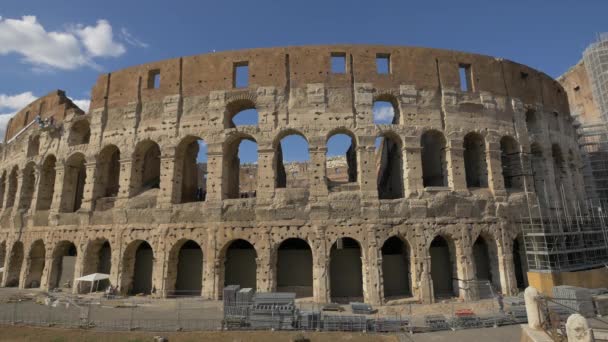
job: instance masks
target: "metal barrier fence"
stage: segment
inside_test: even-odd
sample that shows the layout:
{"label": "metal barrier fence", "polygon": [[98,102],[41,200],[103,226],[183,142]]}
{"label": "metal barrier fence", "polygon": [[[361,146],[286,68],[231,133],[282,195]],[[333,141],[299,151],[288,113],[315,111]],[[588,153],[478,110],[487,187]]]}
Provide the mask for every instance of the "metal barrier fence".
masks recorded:
{"label": "metal barrier fence", "polygon": [[606,304],[598,304],[597,300],[590,299],[588,300],[583,300],[570,297],[550,297],[541,295],[537,299],[539,309],[539,313],[542,323],[542,328],[554,341],[561,342],[567,341],[566,327],[566,323],[569,316],[576,313],[580,314],[586,318],[590,328],[595,336],[596,340],[608,340],[608,318],[606,317],[608,306],[603,306]]}
{"label": "metal barrier fence", "polygon": [[[134,330],[159,332],[182,331],[237,330],[285,330],[308,331],[360,331],[370,333],[417,333],[444,330],[454,330],[489,327],[524,323],[526,319],[524,306],[508,304],[504,313],[493,309],[483,314],[471,311],[471,303],[455,302],[445,304],[430,313],[424,304],[408,304],[399,306],[399,313],[385,314],[376,313],[367,315],[353,314],[350,310],[329,312],[323,311],[321,305],[311,303],[297,304],[292,312],[273,307],[267,308],[267,315],[263,317],[258,315],[252,322],[250,308],[241,304],[222,310],[218,302],[205,301],[196,298],[163,300],[154,300],[142,298],[134,298],[127,300],[105,300],[93,303],[68,302],[64,299],[47,305],[28,300],[0,303],[0,324],[6,324],[40,326],[53,326],[65,328],[82,328],[106,331],[130,331]],[[242,315],[242,319],[225,316],[234,313]]]}

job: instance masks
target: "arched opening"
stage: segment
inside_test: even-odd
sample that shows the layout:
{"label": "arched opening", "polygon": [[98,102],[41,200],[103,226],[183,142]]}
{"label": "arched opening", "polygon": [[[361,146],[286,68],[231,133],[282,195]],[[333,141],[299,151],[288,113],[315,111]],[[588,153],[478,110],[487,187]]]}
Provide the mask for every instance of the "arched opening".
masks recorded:
{"label": "arched opening", "polygon": [[410,266],[409,249],[405,242],[398,237],[394,236],[386,240],[383,245],[381,250],[382,254],[382,265],[384,293],[384,299],[399,297],[407,297],[411,296],[411,279]]}
{"label": "arched opening", "polygon": [[33,162],[29,162],[23,170],[23,176],[22,180],[21,193],[19,201],[19,209],[26,210],[30,208],[34,192],[35,184],[36,181],[35,176],[35,165]]}
{"label": "arched opening", "polygon": [[137,144],[134,154],[133,160],[132,183],[133,195],[136,195],[150,189],[156,189],[160,188],[160,161],[161,153],[158,144],[150,140],[146,140]]}
{"label": "arched opening", "polygon": [[40,144],[40,137],[41,136],[38,135],[31,137],[28,144],[27,155],[28,158],[31,157],[37,156],[39,154]]}
{"label": "arched opening", "polygon": [[203,252],[199,244],[191,240],[187,240],[181,244],[181,247],[176,251],[172,252],[177,255],[177,261],[169,264],[176,267],[177,274],[176,275],[173,294],[179,296],[201,296],[203,277]]}
{"label": "arched opening", "polygon": [[72,242],[66,241],[62,241],[57,244],[53,253],[53,258],[50,279],[50,289],[61,288],[71,288],[73,285],[77,254],[77,248]]}
{"label": "arched opening", "polygon": [[48,155],[45,159],[40,170],[40,178],[38,191],[37,198],[37,210],[43,211],[45,210],[49,210],[51,206],[53,198],[55,183],[56,173],[55,169],[56,165],[56,158],[52,155]]}
{"label": "arched opening", "polygon": [[332,246],[330,254],[330,294],[332,302],[345,303],[353,301],[362,301],[363,295],[363,286],[361,252],[361,248],[358,242],[351,238],[346,237],[344,238],[339,238]]}
{"label": "arched opening", "polygon": [[476,278],[479,281],[489,281],[492,286],[495,290],[500,291],[501,289],[497,250],[496,244],[492,238],[484,238],[483,236],[479,236],[476,240],[473,246],[473,257],[475,262]]}
{"label": "arched opening", "polygon": [[487,168],[485,150],[485,142],[483,137],[476,133],[470,133],[465,136],[463,145],[464,149],[464,158],[466,178],[467,187],[472,188],[480,188],[488,186]]}
{"label": "arched opening", "polygon": [[232,199],[237,198],[252,198],[256,197],[257,181],[257,160],[258,162],[257,142],[250,136],[242,135],[237,138],[227,141],[224,156],[223,164],[224,175],[223,180],[224,198]]}
{"label": "arched opening", "polygon": [[421,145],[422,149],[421,154],[423,178],[423,187],[444,187],[448,185],[447,176],[446,147],[446,141],[444,136],[441,132],[434,130],[430,130],[423,133],[421,137]]}
{"label": "arched opening", "polygon": [[295,133],[284,136],[275,146],[274,164],[275,174],[275,188],[308,188],[309,182],[308,175],[309,150],[307,141],[300,133]]}
{"label": "arched opening", "polygon": [[28,260],[29,267],[28,268],[28,274],[26,275],[25,286],[27,288],[39,288],[41,284],[41,280],[45,264],[45,254],[46,256],[45,246],[42,240],[36,240],[32,245],[29,253]]}
{"label": "arched opening", "polygon": [[[111,274],[112,261],[111,260],[111,246],[108,240],[104,239],[96,239],[89,242],[84,257],[84,262],[82,268],[82,276],[96,273]],[[78,284],[79,290],[85,293],[89,293],[91,284],[97,289],[103,290],[109,286],[110,282],[109,280],[103,280],[96,284],[86,283],[82,283]]]}
{"label": "arched opening", "polygon": [[546,206],[548,205],[547,190],[545,186],[545,169],[544,158],[542,148],[537,142],[531,144],[531,159],[532,173],[535,190],[537,196],[542,205]]}
{"label": "arched opening", "polygon": [[504,136],[500,142],[502,173],[504,181],[504,185],[506,189],[523,189],[522,175],[520,155],[519,146],[516,140],[512,137],[508,136]]}
{"label": "arched opening", "polygon": [[18,182],[18,169],[16,165],[15,167],[13,167],[9,175],[8,184],[8,193],[6,199],[6,203],[5,208],[10,208],[14,206],[15,202],[16,195]]}
{"label": "arched opening", "polygon": [[395,199],[402,198],[404,194],[403,179],[403,165],[402,150],[400,142],[394,137],[390,135],[384,135],[377,138],[375,144],[376,148],[375,153],[375,158],[377,174],[377,189],[379,199]]}
{"label": "arched opening", "polygon": [[309,245],[305,240],[297,238],[291,238],[283,241],[278,248],[277,259],[277,292],[294,292],[298,298],[313,296],[313,287],[312,289],[313,275],[312,251]]}
{"label": "arched opening", "polygon": [[373,120],[374,124],[399,124],[400,120],[400,115],[398,103],[397,99],[392,95],[384,94],[377,97],[377,98],[373,103],[372,109],[373,115]]}
{"label": "arched opening", "polygon": [[9,256],[8,265],[4,275],[6,278],[5,287],[19,287],[19,282],[21,270],[23,264],[24,256],[24,252],[23,243],[20,241],[16,241],[13,245]]}
{"label": "arched opening", "polygon": [[88,120],[81,120],[74,123],[71,128],[70,132],[68,146],[72,146],[84,144],[88,144],[90,140],[90,126]]}
{"label": "arched opening", "polygon": [[256,109],[255,104],[252,100],[245,99],[230,102],[226,107],[225,117],[224,124],[224,128],[233,128],[237,126],[248,125],[258,125],[259,115]]}
{"label": "arched opening", "polygon": [[139,294],[151,294],[153,291],[152,280],[154,261],[154,256],[152,248],[146,241],[141,240],[137,240],[130,243],[125,250],[123,258],[122,268],[122,277],[121,292],[132,295]]}
{"label": "arched opening", "polygon": [[326,169],[326,174],[328,185],[330,191],[336,191],[347,190],[355,186],[358,180],[357,153],[356,141],[354,135],[349,132],[344,133],[336,133],[330,136],[327,142]]}
{"label": "arched opening", "polygon": [[187,137],[177,146],[176,157],[177,176],[181,173],[181,177],[175,177],[176,185],[181,191],[181,195],[180,203],[196,202],[201,201],[205,201],[207,192],[207,146],[203,139],[192,137]]}
{"label": "arched opening", "polygon": [[518,236],[517,238],[513,240],[513,245],[512,250],[516,283],[518,289],[523,290],[528,286],[527,273],[527,266],[526,255],[525,251],[522,237]]}
{"label": "arched opening", "polygon": [[120,151],[116,145],[108,145],[102,149],[98,157],[97,166],[99,169],[99,186],[101,186],[100,193],[100,197],[116,197],[119,191],[120,173]]}
{"label": "arched opening", "polygon": [[526,125],[529,133],[536,133],[540,132],[540,126],[539,121],[537,117],[537,113],[533,110],[529,108],[526,112],[525,116],[526,120]]}
{"label": "arched opening", "polygon": [[84,189],[86,178],[86,169],[84,156],[80,153],[76,153],[67,159],[64,174],[64,179],[62,197],[62,205],[61,207],[63,212],[75,212],[81,208],[84,194]]}
{"label": "arched opening", "polygon": [[457,277],[453,277],[456,273],[455,250],[453,242],[441,236],[435,237],[430,246],[431,268],[431,276],[433,284],[434,297],[438,299],[441,298],[450,298],[458,295]]}
{"label": "arched opening", "polygon": [[561,148],[558,144],[552,144],[552,155],[554,172],[555,184],[559,198],[561,199],[563,194],[567,193],[568,189],[564,188],[565,184],[566,173],[565,168],[565,163]]}
{"label": "arched opening", "polygon": [[230,244],[226,251],[225,263],[224,267],[225,271],[224,282],[224,286],[231,285],[240,285],[241,288],[249,288],[256,289],[256,278],[257,266],[256,262],[257,254],[252,244],[245,240],[237,239],[230,243]]}

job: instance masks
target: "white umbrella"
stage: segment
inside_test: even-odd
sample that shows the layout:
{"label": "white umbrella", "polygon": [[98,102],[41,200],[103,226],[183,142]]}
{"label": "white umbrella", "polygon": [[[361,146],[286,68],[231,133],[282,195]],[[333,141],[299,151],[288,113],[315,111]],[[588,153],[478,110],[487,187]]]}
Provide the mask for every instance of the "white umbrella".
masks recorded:
{"label": "white umbrella", "polygon": [[91,292],[93,292],[94,285],[97,281],[97,286],[101,280],[109,279],[111,277],[107,274],[99,273],[94,273],[76,279],[79,283],[80,286],[80,282],[91,282]]}

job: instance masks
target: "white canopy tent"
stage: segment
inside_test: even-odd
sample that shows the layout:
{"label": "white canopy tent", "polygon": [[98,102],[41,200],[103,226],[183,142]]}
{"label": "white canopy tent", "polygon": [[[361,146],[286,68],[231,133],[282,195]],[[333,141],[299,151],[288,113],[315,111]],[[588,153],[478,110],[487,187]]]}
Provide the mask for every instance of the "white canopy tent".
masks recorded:
{"label": "white canopy tent", "polygon": [[103,280],[108,279],[111,277],[107,274],[99,273],[94,273],[76,279],[77,282],[78,280],[78,286],[80,286],[81,282],[90,282],[91,284],[91,291],[89,292],[93,292],[96,284],[98,286],[100,281]]}

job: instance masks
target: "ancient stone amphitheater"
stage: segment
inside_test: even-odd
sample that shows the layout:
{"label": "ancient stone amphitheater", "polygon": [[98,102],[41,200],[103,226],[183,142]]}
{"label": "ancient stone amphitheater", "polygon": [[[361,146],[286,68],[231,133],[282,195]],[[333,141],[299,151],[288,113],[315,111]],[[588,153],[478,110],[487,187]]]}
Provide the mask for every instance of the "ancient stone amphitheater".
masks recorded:
{"label": "ancient stone amphitheater", "polygon": [[[495,289],[511,294],[526,284],[526,263],[518,223],[532,205],[552,203],[565,196],[568,201],[583,200],[581,162],[566,96],[561,86],[549,76],[523,65],[493,57],[437,49],[363,45],[336,45],[257,49],[205,54],[151,63],[101,75],[91,91],[91,105],[88,114],[77,108],[62,91],[55,91],[31,103],[10,121],[1,151],[0,265],[4,265],[2,286],[53,288],[71,286],[74,291],[87,291],[86,284],[77,284],[73,279],[96,272],[110,274],[110,281],[126,294],[151,293],[159,296],[198,295],[212,299],[220,298],[224,285],[235,284],[263,291],[291,291],[319,302],[359,299],[377,305],[397,298],[428,303],[443,297],[472,298],[474,281],[489,281]],[[280,141],[290,135],[301,135],[308,144],[307,182],[287,183]],[[348,169],[338,181],[326,175],[327,140],[338,133],[347,135],[353,141],[344,158]],[[243,192],[239,145],[244,139],[258,145],[254,189]],[[378,102],[389,102],[395,112],[391,123],[375,124],[372,108]],[[235,125],[232,119],[242,110],[257,110],[257,125]],[[196,160],[200,146],[207,146],[207,164],[202,174]]]}

